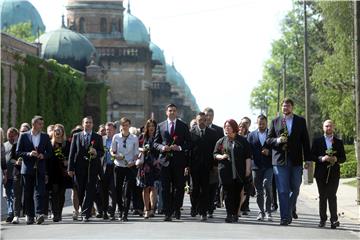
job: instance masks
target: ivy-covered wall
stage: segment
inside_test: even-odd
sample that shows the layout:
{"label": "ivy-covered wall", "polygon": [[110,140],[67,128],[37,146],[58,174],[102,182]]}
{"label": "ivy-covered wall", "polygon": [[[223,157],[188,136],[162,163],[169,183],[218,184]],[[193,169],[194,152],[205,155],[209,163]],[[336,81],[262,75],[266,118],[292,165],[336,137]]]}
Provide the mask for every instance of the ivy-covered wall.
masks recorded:
{"label": "ivy-covered wall", "polygon": [[14,66],[18,74],[16,96],[17,100],[17,121],[16,125],[18,126],[23,122],[30,122],[34,115],[40,115],[44,117],[45,125],[57,123],[63,123],[68,133],[75,125],[80,123],[83,116],[84,97],[85,83],[84,76],[67,65],[60,65],[54,60],[46,61],[33,56],[28,55],[25,57],[17,56],[17,64]]}

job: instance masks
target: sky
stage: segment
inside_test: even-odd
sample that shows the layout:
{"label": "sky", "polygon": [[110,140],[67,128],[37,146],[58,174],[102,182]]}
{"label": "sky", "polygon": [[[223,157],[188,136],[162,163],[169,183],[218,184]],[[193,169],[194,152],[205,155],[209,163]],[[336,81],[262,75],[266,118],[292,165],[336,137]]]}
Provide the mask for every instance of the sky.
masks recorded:
{"label": "sky", "polygon": [[[264,63],[271,55],[271,43],[280,37],[280,26],[285,14],[292,9],[292,0],[217,0],[130,0],[131,13],[140,19],[150,31],[151,40],[163,50],[167,63],[174,63],[177,70],[181,73],[196,99],[201,111],[206,107],[212,107],[215,112],[214,123],[222,126],[225,120],[232,118],[239,122],[242,117],[249,116],[254,123],[259,111],[250,109],[250,94],[253,88],[257,86],[262,77]],[[61,15],[66,13],[65,6],[68,0],[29,0],[39,12],[46,27],[46,32],[54,30],[61,26]],[[124,8],[128,7],[128,0],[124,0]]]}

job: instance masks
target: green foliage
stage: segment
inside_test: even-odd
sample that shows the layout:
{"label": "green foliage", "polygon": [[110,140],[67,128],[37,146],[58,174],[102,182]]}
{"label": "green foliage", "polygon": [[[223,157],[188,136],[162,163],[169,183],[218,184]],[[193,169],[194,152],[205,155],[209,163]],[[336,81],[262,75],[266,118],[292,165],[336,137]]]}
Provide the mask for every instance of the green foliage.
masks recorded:
{"label": "green foliage", "polygon": [[[353,73],[354,73],[352,54],[353,30],[352,1],[307,1],[308,43],[308,62],[311,91],[310,119],[314,136],[322,134],[321,126],[325,119],[332,119],[336,124],[339,135],[351,142],[354,136],[355,113]],[[271,57],[265,62],[263,73],[263,79],[256,88],[252,90],[250,104],[253,110],[266,110],[270,119],[276,115],[278,84],[280,84],[280,101],[283,97],[282,83],[284,68],[284,55],[286,59],[286,95],[295,101],[295,114],[304,115],[305,102],[303,56],[304,34],[304,15],[303,2],[294,2],[294,8],[285,17],[282,23],[282,36],[273,42]]]}
{"label": "green foliage", "polygon": [[83,76],[78,72],[68,66],[59,64],[54,60],[47,61],[31,56],[27,56],[23,59],[19,59],[15,67],[18,74],[17,85],[17,126],[24,122],[29,122],[34,115],[38,114],[44,117],[46,126],[47,124],[62,123],[68,131],[75,125],[78,124],[83,115],[83,105],[85,84]]}
{"label": "green foliage", "polygon": [[[28,42],[34,42],[37,37],[32,33],[32,25],[30,21],[29,22],[17,23],[19,24],[12,25],[4,30],[4,32],[8,33],[16,37]],[[38,33],[41,35],[42,33],[43,32]]]}
{"label": "green foliage", "polygon": [[345,150],[346,158],[347,158],[345,163],[341,164],[340,172],[340,176],[343,178],[355,177],[356,176],[357,166],[357,161],[355,157],[355,150],[354,145],[345,145]]}

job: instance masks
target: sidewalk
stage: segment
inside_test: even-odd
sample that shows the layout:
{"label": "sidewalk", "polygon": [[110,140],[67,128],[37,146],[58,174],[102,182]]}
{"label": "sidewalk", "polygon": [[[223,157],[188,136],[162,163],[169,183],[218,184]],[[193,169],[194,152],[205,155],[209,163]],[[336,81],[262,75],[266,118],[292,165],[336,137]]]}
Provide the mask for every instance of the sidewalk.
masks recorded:
{"label": "sidewalk", "polygon": [[[348,178],[346,179],[340,179],[340,181],[337,193],[337,201],[338,215],[346,218],[356,223],[360,223],[360,205],[357,205],[356,198],[357,200],[357,188],[343,183],[348,182],[356,178]],[[316,201],[318,203],[318,191],[315,178],[314,183],[310,184],[301,184],[300,195]],[[318,209],[318,204],[316,208]]]}

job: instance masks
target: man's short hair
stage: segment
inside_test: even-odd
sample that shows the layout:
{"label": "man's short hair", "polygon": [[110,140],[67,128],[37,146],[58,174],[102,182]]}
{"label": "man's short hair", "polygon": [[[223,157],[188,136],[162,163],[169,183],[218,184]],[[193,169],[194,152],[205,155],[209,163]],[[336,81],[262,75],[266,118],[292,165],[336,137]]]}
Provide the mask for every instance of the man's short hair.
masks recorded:
{"label": "man's short hair", "polygon": [[257,119],[262,120],[268,121],[267,120],[267,118],[264,114],[260,114],[257,118]]}
{"label": "man's short hair", "polygon": [[43,117],[38,115],[35,115],[32,119],[31,123],[32,123],[33,126],[37,121],[42,120],[40,121],[44,121]]}
{"label": "man's short hair", "polygon": [[199,112],[198,111],[197,116],[205,116],[205,113],[203,112]]}
{"label": "man's short hair", "polygon": [[114,122],[107,122],[105,125],[105,127],[109,127],[110,126],[114,128],[115,130],[116,128],[116,126]]}
{"label": "man's short hair", "polygon": [[126,118],[127,117],[122,117],[120,120],[120,125],[122,125],[127,122],[131,125],[131,123],[130,119]]}
{"label": "man's short hair", "polygon": [[247,120],[251,125],[251,119],[248,117],[246,116],[242,118],[241,121],[243,120]]}
{"label": "man's short hair", "polygon": [[175,107],[177,110],[177,106],[175,104],[171,103],[166,106],[166,110],[169,108]]}
{"label": "man's short hair", "polygon": [[288,98],[285,98],[283,99],[281,104],[285,104],[283,103],[290,104],[292,106],[294,106],[294,103],[292,99]]}
{"label": "man's short hair", "polygon": [[14,127],[11,127],[7,130],[7,134],[12,133],[17,134],[15,135],[19,135],[19,130]]}
{"label": "man's short hair", "polygon": [[82,119],[82,123],[84,123],[85,119],[89,119],[89,120],[93,121],[93,120],[92,116],[86,116]]}
{"label": "man's short hair", "polygon": [[205,113],[209,112],[214,113],[214,110],[212,108],[208,107],[207,107],[202,111]]}

